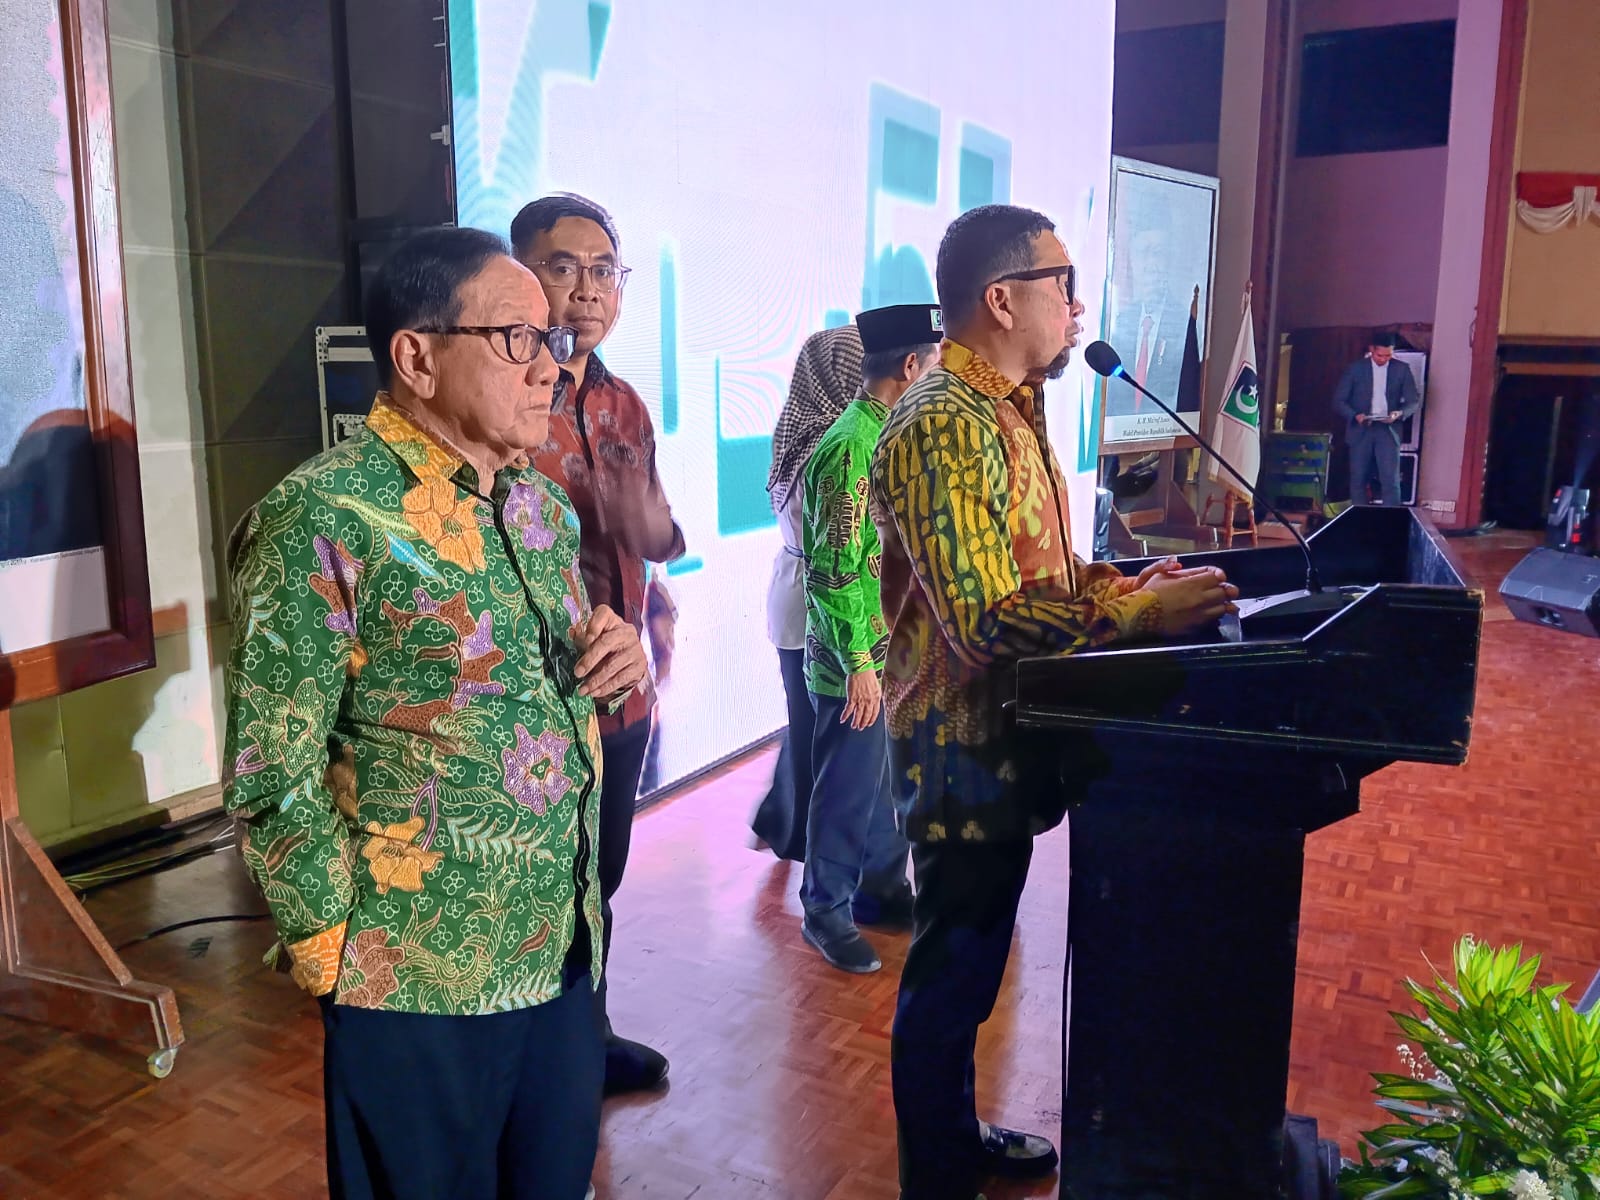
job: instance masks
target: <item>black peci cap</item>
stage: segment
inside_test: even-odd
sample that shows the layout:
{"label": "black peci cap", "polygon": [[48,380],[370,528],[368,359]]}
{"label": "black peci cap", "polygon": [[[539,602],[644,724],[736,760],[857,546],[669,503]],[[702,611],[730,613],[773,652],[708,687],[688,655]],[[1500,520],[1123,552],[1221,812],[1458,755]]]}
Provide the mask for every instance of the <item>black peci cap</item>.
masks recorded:
{"label": "black peci cap", "polygon": [[941,342],[944,334],[940,310],[936,304],[900,304],[865,311],[856,316],[855,323],[860,334],[864,352],[870,355]]}

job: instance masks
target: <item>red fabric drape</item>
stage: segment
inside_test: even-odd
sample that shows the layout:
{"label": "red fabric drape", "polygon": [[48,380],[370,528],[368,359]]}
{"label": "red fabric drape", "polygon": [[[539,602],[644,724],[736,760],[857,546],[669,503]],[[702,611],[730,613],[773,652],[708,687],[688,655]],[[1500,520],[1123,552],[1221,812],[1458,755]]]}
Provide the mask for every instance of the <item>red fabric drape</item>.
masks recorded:
{"label": "red fabric drape", "polygon": [[1520,172],[1516,178],[1516,195],[1518,200],[1524,201],[1537,208],[1553,208],[1572,202],[1574,190],[1579,187],[1600,187],[1600,173]]}

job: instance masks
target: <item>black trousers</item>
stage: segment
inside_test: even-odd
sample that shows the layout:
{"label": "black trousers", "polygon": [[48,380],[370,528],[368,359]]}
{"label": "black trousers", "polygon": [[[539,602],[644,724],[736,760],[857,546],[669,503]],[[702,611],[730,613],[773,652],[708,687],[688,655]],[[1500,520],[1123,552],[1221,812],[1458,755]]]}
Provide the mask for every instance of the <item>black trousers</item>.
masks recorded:
{"label": "black trousers", "polygon": [[1369,481],[1376,472],[1381,502],[1385,505],[1398,505],[1402,502],[1399,463],[1399,446],[1389,425],[1352,426],[1348,441],[1352,504],[1369,504]]}
{"label": "black trousers", "polygon": [[[628,859],[640,777],[651,731],[650,721],[646,720],[601,738],[603,770],[599,814],[597,861],[603,916],[603,963],[608,963],[613,931],[612,899],[622,883]],[[610,1023],[606,1014],[607,974],[603,972],[598,1001],[606,1033],[610,1035]]]}
{"label": "black trousers", "polygon": [[771,787],[751,820],[752,831],[770,846],[778,857],[793,861],[805,861],[806,835],[813,784],[813,748],[815,717],[804,675],[804,651],[800,649],[778,649],[788,712],[788,721]]}
{"label": "black trousers", "polygon": [[914,931],[901,981],[891,1043],[892,1084],[897,1126],[902,1200],[972,1200],[979,1190],[981,1165],[974,1091],[974,1053],[979,1026],[992,1014],[1007,962],[1018,908],[1033,849],[1032,839],[1012,842],[915,844],[911,847],[917,885],[914,907]]}
{"label": "black trousers", "polygon": [[604,1054],[588,973],[574,976],[561,997],[525,1010],[477,1016],[430,1015],[361,1009],[324,1002],[324,1070],[330,1200],[583,1200],[598,1145]]}

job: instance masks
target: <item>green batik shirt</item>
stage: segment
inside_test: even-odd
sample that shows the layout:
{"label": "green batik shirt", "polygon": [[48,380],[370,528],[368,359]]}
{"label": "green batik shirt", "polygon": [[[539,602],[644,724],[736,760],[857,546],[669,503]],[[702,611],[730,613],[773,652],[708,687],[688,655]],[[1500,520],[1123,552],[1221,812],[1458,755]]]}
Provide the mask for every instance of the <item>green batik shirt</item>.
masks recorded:
{"label": "green batik shirt", "polygon": [[821,695],[844,698],[849,674],[883,668],[889,639],[880,599],[881,554],[878,533],[868,511],[870,460],[890,410],[865,392],[848,405],[820,441],[803,471],[802,547],[806,564],[804,585],[807,610],[805,669],[809,691]]}
{"label": "green batik shirt", "polygon": [[[482,496],[475,472],[379,395],[363,434],[301,465],[265,497],[242,525],[230,550],[234,612],[228,684],[225,808],[243,819],[243,857],[266,899],[301,985],[356,1007],[436,1014],[476,1014],[530,1007],[561,995],[563,967],[582,911],[598,983],[602,937],[596,865],[599,747],[594,705],[575,691],[572,626],[589,614],[579,570],[577,524],[562,490],[531,469],[503,469]],[[332,746],[354,772],[329,766]]]}

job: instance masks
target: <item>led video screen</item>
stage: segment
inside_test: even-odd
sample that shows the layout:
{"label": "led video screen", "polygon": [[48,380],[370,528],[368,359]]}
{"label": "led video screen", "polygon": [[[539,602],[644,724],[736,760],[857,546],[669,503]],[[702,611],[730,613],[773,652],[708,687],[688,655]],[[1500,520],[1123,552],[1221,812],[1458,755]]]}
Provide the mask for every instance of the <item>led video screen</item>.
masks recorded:
{"label": "led video screen", "polygon": [[[776,658],[766,638],[765,597],[771,562],[781,543],[765,489],[773,430],[798,349],[808,335],[876,305],[934,300],[933,269],[941,232],[958,213],[990,201],[1031,205],[1051,215],[1079,266],[1087,342],[1101,326],[1110,152],[1113,0],[1026,0],[998,10],[943,2],[777,5],[722,0],[448,0],[458,222],[505,233],[521,205],[553,190],[581,192],[614,214],[629,276],[619,320],[600,356],[645,398],[655,425],[660,474],[688,543],[688,555],[662,572],[678,612],[672,673],[662,692],[658,784],[666,785],[742,748],[783,724],[784,703]],[[1077,363],[1048,392],[1052,437],[1069,477],[1074,539],[1088,557],[1099,422],[1090,375]]]}

